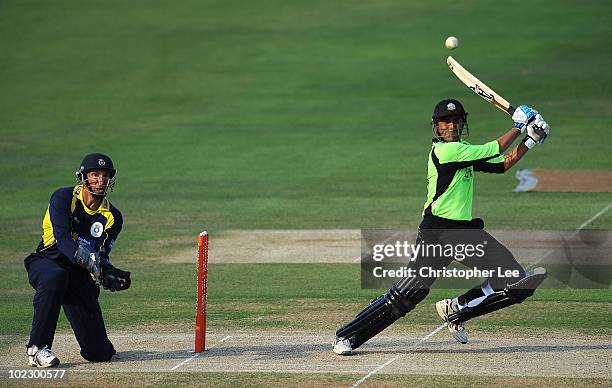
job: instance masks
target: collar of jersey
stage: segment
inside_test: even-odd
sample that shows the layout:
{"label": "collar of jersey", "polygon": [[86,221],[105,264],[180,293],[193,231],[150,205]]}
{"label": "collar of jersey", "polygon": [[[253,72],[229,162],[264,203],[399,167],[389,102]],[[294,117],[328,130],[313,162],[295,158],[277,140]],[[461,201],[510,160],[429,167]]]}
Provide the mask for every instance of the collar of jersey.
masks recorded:
{"label": "collar of jersey", "polygon": [[74,192],[83,205],[83,210],[84,208],[85,212],[91,215],[98,213],[104,210],[108,210],[108,202],[106,198],[103,198],[102,202],[97,210],[93,210],[89,209],[85,203],[84,203],[82,195],[83,189],[82,191],[82,186],[79,184],[74,187]]}
{"label": "collar of jersey", "polygon": [[[441,144],[445,144],[458,143],[456,142],[445,142],[445,141],[434,138],[433,137],[432,141],[435,145],[435,143]],[[461,139],[457,142],[464,144],[471,145],[465,140]]]}

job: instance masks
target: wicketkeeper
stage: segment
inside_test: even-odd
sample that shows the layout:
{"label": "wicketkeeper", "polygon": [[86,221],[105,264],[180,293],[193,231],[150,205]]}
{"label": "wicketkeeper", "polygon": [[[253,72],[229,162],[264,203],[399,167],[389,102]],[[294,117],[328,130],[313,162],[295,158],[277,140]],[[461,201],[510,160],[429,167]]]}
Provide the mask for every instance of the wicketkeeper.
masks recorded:
{"label": "wicketkeeper", "polygon": [[113,188],[116,171],[110,158],[102,153],[86,155],[76,173],[79,183],[73,186],[61,188],[53,193],[42,223],[42,238],[35,252],[29,255],[24,261],[30,284],[36,290],[33,301],[34,313],[27,353],[29,364],[36,367],[51,367],[59,364],[59,359],[51,350],[60,310],[62,306],[80,346],[82,357],[91,362],[109,361],[116,352],[107,335],[98,299],[100,291],[99,286],[112,291],[127,290],[131,285],[130,274],[113,266],[109,256],[112,248],[122,228],[122,215],[105,197]]}
{"label": "wicketkeeper", "polygon": [[[543,267],[526,272],[513,256],[510,251],[484,230],[483,219],[472,219],[473,172],[504,173],[517,163],[530,149],[543,143],[550,131],[549,126],[537,111],[525,105],[520,106],[513,114],[514,127],[502,136],[482,145],[472,145],[461,138],[464,131],[468,133],[467,114],[459,100],[447,99],[436,104],[432,117],[433,143],[428,162],[428,196],[425,204],[416,244],[452,244],[486,242],[485,256],[465,258],[460,262],[469,267],[493,271],[495,275],[458,297],[437,302],[436,309],[440,317],[447,322],[449,331],[458,342],[468,343],[468,336],[465,326],[467,320],[522,302],[531,295],[547,276]],[[403,278],[392,286],[387,292],[374,300],[351,321],[337,330],[333,348],[334,352],[341,355],[347,355],[410,311],[428,295],[431,286],[437,278],[420,276],[420,268],[444,269],[456,258],[438,255],[434,257],[419,255],[408,267],[415,269],[415,276]],[[503,155],[521,134],[523,139],[514,149]],[[515,276],[498,276],[499,273],[511,273]]]}

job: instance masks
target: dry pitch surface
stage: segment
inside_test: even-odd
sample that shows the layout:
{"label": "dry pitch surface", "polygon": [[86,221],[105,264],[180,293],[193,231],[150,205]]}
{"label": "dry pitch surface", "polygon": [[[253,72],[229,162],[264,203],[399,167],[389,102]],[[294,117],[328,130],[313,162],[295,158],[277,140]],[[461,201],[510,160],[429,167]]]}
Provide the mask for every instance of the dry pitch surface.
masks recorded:
{"label": "dry pitch surface", "polygon": [[[57,335],[54,349],[62,360],[61,367],[74,374],[144,372],[264,372],[287,373],[336,373],[355,374],[355,381],[372,373],[389,374],[475,375],[490,376],[611,378],[612,344],[609,339],[592,337],[569,337],[559,334],[536,337],[498,334],[491,336],[474,333],[469,344],[462,345],[450,338],[445,328],[427,339],[422,339],[430,333],[392,333],[378,336],[365,345],[353,356],[338,356],[331,352],[332,337],[329,333],[273,331],[245,331],[209,333],[207,351],[199,354],[192,353],[193,335],[160,333],[139,334],[131,333],[110,335],[119,353],[110,363],[87,363],[78,355],[78,345],[72,335]],[[14,344],[0,358],[3,369],[25,369],[24,339],[12,338]]]}
{"label": "dry pitch surface", "polygon": [[[333,230],[228,230],[219,235],[210,235],[210,263],[359,263],[361,255],[361,229],[335,229]],[[550,256],[550,253],[563,248],[562,243],[564,239],[579,240],[580,236],[573,231],[537,230],[487,230],[490,234],[510,249],[518,260],[523,264],[537,262],[543,257]],[[194,262],[195,258],[194,247],[162,257],[164,262]],[[416,239],[416,231],[406,233],[409,243]],[[194,240],[184,240],[185,246],[194,245]],[[550,258],[541,263],[549,262]],[[606,246],[611,244],[608,240]]]}

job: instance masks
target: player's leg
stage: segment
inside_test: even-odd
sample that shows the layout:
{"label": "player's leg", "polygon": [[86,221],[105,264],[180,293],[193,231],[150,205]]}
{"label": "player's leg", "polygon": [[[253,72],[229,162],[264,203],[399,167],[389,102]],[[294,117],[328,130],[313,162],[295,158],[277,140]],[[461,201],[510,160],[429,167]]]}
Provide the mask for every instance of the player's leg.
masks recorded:
{"label": "player's leg", "polygon": [[34,311],[30,336],[27,346],[28,361],[31,366],[44,367],[59,365],[59,358],[55,356],[51,350],[62,301],[67,287],[69,276],[68,271],[61,267],[56,261],[33,254],[26,258],[25,263],[28,274],[28,279],[35,292],[33,303]]}
{"label": "player's leg", "polygon": [[484,257],[480,259],[475,258],[465,260],[464,264],[469,266],[493,271],[494,275],[478,286],[451,300],[441,301],[436,304],[439,314],[441,309],[445,313],[440,315],[451,324],[462,325],[469,319],[521,302],[533,294],[535,290],[543,281],[546,277],[546,271],[542,268],[537,268],[526,273],[508,249],[484,230],[479,230],[474,232],[477,236],[477,241],[487,241],[487,246]]}
{"label": "player's leg", "polygon": [[[441,300],[436,303],[436,309],[439,315],[443,320],[448,322],[448,330],[457,341],[464,344],[468,342],[468,335],[464,320],[450,320],[450,316],[457,313],[464,307],[476,305],[489,295],[504,288],[508,284],[518,280],[524,276],[524,270],[514,258],[510,251],[492,236],[482,229],[484,223],[479,223],[472,229],[459,231],[453,235],[453,244],[468,244],[473,246],[486,245],[484,257],[472,256],[460,261],[466,266],[479,269],[492,271],[494,275],[482,284],[470,289],[466,293],[455,298]],[[503,274],[507,269],[518,275],[513,279],[503,278],[497,275],[500,268]]]}
{"label": "player's leg", "polygon": [[[492,271],[493,275],[481,284],[469,290],[464,294],[457,297],[458,306],[461,308],[466,307],[473,307],[479,304],[488,296],[503,289],[525,277],[525,271],[507,248],[487,232],[483,230],[475,230],[469,232],[473,239],[472,243],[481,243],[486,241],[485,257],[479,258],[468,258],[463,262],[467,266]],[[507,270],[513,275],[509,277],[501,276],[499,274],[505,274]]]}
{"label": "player's leg", "polygon": [[[455,299],[456,303],[459,308],[478,305],[485,298],[497,291],[503,290],[508,284],[512,284],[525,277],[525,272],[521,265],[517,262],[512,253],[502,244],[487,232],[483,230],[469,230],[469,242],[473,244],[481,244],[486,241],[485,257],[479,258],[466,258],[463,262],[466,266],[490,271],[494,274],[481,284],[469,290]],[[507,270],[515,276],[509,277],[498,276],[500,273],[505,274]]]}
{"label": "player's leg", "polygon": [[513,283],[507,285],[502,289],[488,294],[488,295],[468,301],[465,305],[461,305],[458,310],[448,316],[448,321],[452,323],[464,322],[472,318],[480,316],[516,304],[521,303],[534,294],[535,290],[546,278],[546,269],[539,267],[526,272],[523,278]]}
{"label": "player's leg", "polygon": [[416,277],[414,278],[404,278],[394,285],[384,294],[375,299],[367,306],[352,320],[337,330],[334,345],[334,352],[343,355],[349,354],[354,350],[389,326],[397,320],[404,316],[426,297],[429,292],[429,285],[422,279]]}
{"label": "player's leg", "polygon": [[[440,269],[448,265],[449,259],[427,256],[419,256],[408,267],[415,269],[416,276],[402,279],[395,284],[384,294],[375,299],[367,306],[352,320],[337,330],[334,345],[334,352],[344,355],[348,354],[379,333],[410,311],[428,295],[431,285],[436,279],[435,277],[421,278],[418,268],[425,267]],[[439,232],[432,230],[420,230],[416,244],[438,242]]]}
{"label": "player's leg", "polygon": [[65,314],[69,321],[81,349],[81,356],[85,359],[92,362],[100,362],[109,361],[116,352],[112,344],[108,338],[100,306],[98,300],[100,289],[95,284],[91,277],[79,268],[74,268],[71,278],[70,286],[66,294],[65,304],[63,305]]}

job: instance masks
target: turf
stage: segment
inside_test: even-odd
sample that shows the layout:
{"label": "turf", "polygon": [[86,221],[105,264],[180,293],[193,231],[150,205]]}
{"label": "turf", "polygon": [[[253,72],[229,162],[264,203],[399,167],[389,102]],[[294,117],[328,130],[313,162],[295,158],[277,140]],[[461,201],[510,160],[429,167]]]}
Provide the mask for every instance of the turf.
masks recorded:
{"label": "turf", "polygon": [[[359,288],[359,266],[342,264],[218,264],[210,266],[208,326],[213,330],[242,329],[291,328],[308,330],[315,328],[333,333],[338,326],[351,317],[370,300],[385,290],[363,290]],[[195,274],[193,264],[167,264],[162,267],[157,262],[133,264],[129,269],[134,273],[133,286],[129,291],[117,293],[103,292],[101,302],[107,324],[111,330],[127,331],[139,326],[146,327],[147,332],[156,331],[189,332],[193,331],[195,296]],[[612,295],[608,290],[574,290],[542,289],[522,305],[471,322],[471,328],[486,332],[506,331],[518,327],[525,331],[545,329],[563,330],[588,335],[612,335],[609,318]],[[0,335],[27,335],[31,318],[31,298],[34,292],[27,283],[25,271],[15,266],[8,266],[3,277],[0,300],[5,318],[0,329]],[[398,327],[412,328],[416,325],[426,330],[440,324],[432,305],[437,300],[458,294],[460,290],[434,289],[408,318],[398,322]],[[71,332],[66,319],[61,315],[59,331]],[[239,293],[234,285],[240,285]]]}
{"label": "turf", "polygon": [[[548,118],[554,131],[547,145],[532,152],[518,167],[608,169],[611,145],[600,137],[610,126],[611,52],[605,48],[612,8],[608,1],[590,1],[576,8],[573,2],[540,2],[530,5],[529,15],[537,15],[537,22],[529,22],[524,9],[477,0],[468,6],[444,1],[438,7],[426,3],[389,1],[351,3],[266,1],[256,6],[250,2],[148,2],[5,1],[0,5],[1,63],[1,162],[0,242],[5,249],[21,252],[30,248],[51,191],[72,182],[72,175],[84,153],[99,149],[112,155],[119,171],[114,203],[124,212],[127,225],[120,244],[133,252],[149,239],[191,234],[205,226],[211,229],[248,228],[416,227],[425,198],[425,168],[430,139],[429,116],[434,102],[448,95],[463,99],[470,114],[472,142],[483,142],[496,137],[512,125],[509,118],[471,94],[446,68],[444,38],[451,34],[461,37],[462,46],[453,55],[512,102],[533,104]],[[510,175],[477,177],[475,215],[483,216],[492,227],[574,228],[610,202],[610,194],[512,194],[515,179]],[[600,227],[612,226],[612,214],[597,220]],[[568,12],[572,22],[557,23]]]}

